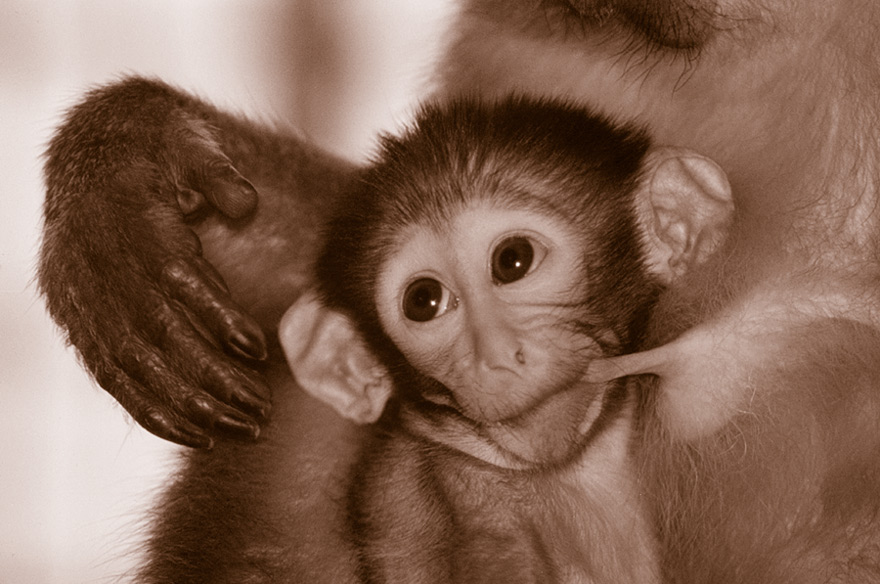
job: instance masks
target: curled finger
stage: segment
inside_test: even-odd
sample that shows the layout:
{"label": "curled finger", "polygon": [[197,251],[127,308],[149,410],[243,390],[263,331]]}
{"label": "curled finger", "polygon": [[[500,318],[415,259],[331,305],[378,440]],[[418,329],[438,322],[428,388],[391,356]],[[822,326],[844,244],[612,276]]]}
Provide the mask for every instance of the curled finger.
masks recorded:
{"label": "curled finger", "polygon": [[261,360],[266,357],[267,351],[265,338],[260,327],[233,302],[223,288],[219,288],[213,283],[215,279],[220,279],[214,270],[204,272],[191,261],[178,257],[167,262],[162,271],[161,278],[162,285],[166,292],[192,310],[223,344],[239,356],[247,358]]}
{"label": "curled finger", "polygon": [[92,370],[97,382],[114,397],[139,425],[158,437],[180,445],[195,448],[211,448],[214,442],[212,438],[201,428],[176,411],[172,400],[147,398],[148,393],[144,386],[129,376],[118,365],[106,364],[98,369]]}
{"label": "curled finger", "polygon": [[[271,406],[270,391],[258,374],[238,364],[225,355],[213,340],[213,336],[198,323],[185,317],[183,306],[167,302],[157,294],[145,319],[145,326],[153,326],[152,341],[165,348],[173,368],[213,397],[259,419],[265,419]],[[130,365],[131,369],[139,368],[141,375],[150,376],[150,367],[165,367],[162,363],[150,363],[139,357],[138,363]]]}

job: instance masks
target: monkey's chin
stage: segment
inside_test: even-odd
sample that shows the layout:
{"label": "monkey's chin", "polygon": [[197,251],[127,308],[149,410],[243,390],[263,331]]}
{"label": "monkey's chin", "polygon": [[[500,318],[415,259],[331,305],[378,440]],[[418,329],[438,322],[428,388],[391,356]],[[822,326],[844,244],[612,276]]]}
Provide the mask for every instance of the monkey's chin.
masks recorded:
{"label": "monkey's chin", "polygon": [[485,437],[493,443],[507,459],[509,467],[530,468],[551,467],[567,463],[580,454],[588,443],[603,410],[607,389],[614,384],[595,385],[584,382],[559,393],[552,395],[525,413],[505,421],[482,425],[481,430]]}

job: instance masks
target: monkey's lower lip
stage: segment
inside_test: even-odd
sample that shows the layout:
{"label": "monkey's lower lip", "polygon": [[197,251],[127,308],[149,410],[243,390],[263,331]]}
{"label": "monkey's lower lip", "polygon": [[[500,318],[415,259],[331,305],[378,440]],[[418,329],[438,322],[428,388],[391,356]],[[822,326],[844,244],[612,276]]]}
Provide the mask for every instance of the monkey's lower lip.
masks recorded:
{"label": "monkey's lower lip", "polygon": [[580,450],[585,438],[599,414],[605,393],[594,388],[576,387],[551,396],[527,412],[510,419],[483,426],[483,430],[496,445],[509,454],[526,463],[536,465],[552,465],[566,460]]}

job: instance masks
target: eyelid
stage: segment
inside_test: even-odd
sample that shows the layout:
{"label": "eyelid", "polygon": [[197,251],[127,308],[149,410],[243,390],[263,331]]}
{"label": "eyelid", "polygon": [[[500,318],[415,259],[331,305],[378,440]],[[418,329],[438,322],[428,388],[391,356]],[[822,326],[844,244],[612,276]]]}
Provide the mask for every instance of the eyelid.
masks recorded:
{"label": "eyelid", "polygon": [[516,230],[507,231],[493,239],[489,247],[490,253],[497,248],[500,243],[510,238],[521,237],[529,239],[530,241],[538,243],[543,250],[548,251],[551,249],[552,245],[547,241],[547,237],[538,232],[527,229],[514,229]]}

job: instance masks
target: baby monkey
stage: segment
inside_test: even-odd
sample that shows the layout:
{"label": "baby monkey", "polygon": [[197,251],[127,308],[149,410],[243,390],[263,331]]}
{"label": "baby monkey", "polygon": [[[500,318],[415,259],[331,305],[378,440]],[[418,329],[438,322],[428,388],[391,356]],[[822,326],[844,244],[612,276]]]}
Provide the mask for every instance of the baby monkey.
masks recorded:
{"label": "baby monkey", "polygon": [[378,160],[366,170],[359,190],[342,205],[327,230],[325,248],[317,264],[318,293],[298,300],[281,323],[281,338],[300,385],[358,423],[378,421],[376,440],[357,467],[349,503],[352,533],[365,582],[659,582],[660,576],[650,518],[637,486],[633,462],[635,406],[626,380],[591,383],[585,374],[592,361],[637,350],[652,307],[664,287],[709,256],[723,240],[734,209],[729,184],[717,164],[690,151],[653,146],[644,130],[620,125],[570,105],[513,97],[491,103],[465,100],[423,107],[412,126],[399,137],[384,137]]}

